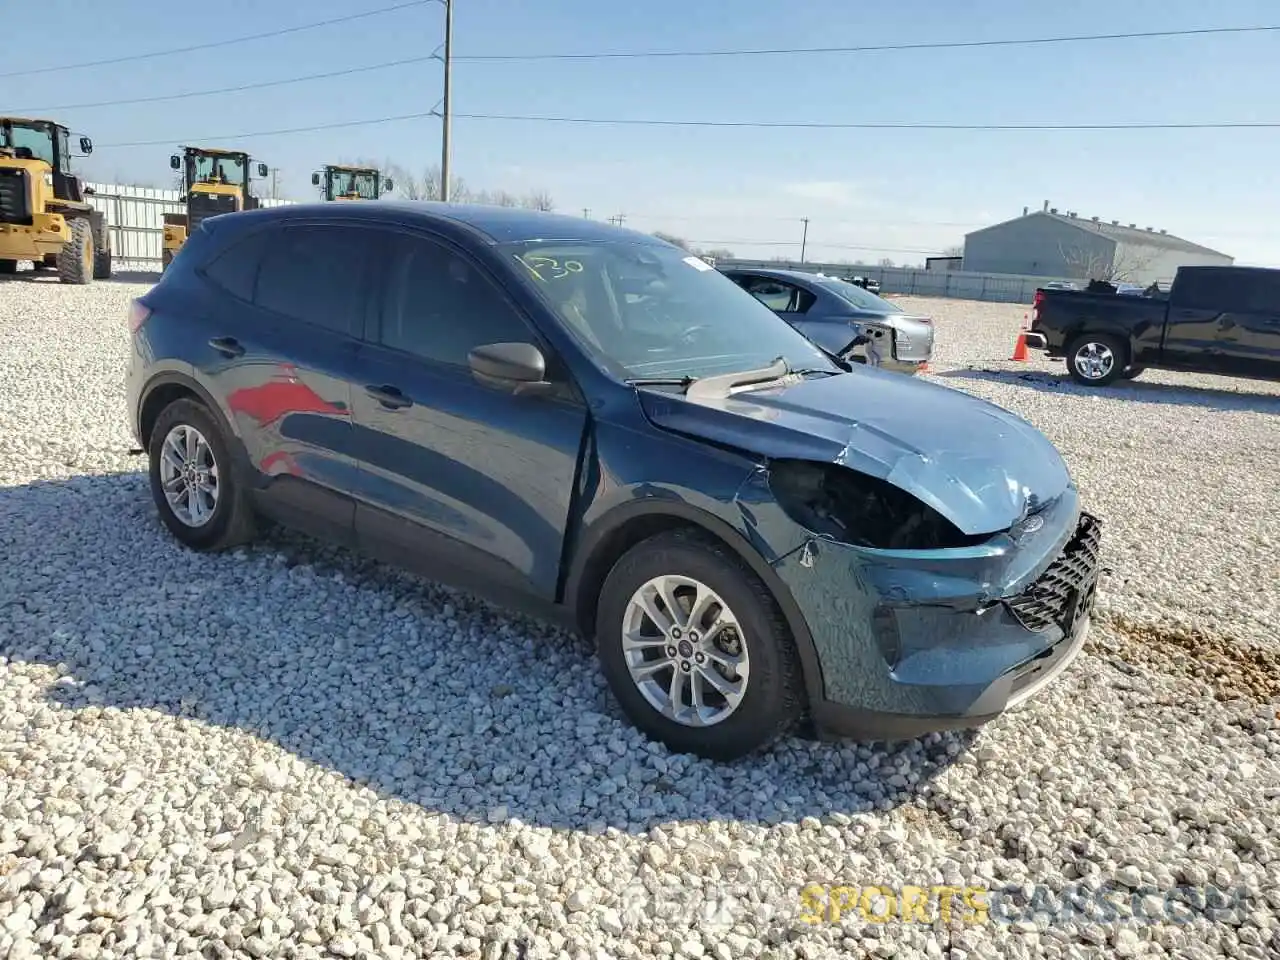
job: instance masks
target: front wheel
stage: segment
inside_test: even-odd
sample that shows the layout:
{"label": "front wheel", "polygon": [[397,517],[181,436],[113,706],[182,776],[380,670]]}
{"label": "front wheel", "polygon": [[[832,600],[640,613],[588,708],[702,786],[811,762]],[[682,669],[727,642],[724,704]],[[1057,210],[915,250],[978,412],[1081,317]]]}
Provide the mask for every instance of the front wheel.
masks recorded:
{"label": "front wheel", "polygon": [[738,759],[777,740],[792,730],[802,714],[799,671],[794,644],[784,619],[764,583],[724,544],[695,530],[679,530],[653,536],[630,549],[613,568],[602,587],[595,634],[602,671],[628,717],[638,729],[675,751],[723,761]]}
{"label": "front wheel", "polygon": [[160,413],[149,439],[150,483],[153,497],[162,520],[173,535],[185,545],[195,550],[221,550],[253,540],[256,529],[247,493],[237,481],[227,441],[215,419],[204,406],[191,400],[177,400]]}
{"label": "front wheel", "polygon": [[1122,375],[1126,365],[1127,348],[1117,337],[1101,334],[1084,334],[1075,338],[1068,347],[1066,361],[1069,373],[1076,382],[1088,386],[1104,386],[1113,382]]}

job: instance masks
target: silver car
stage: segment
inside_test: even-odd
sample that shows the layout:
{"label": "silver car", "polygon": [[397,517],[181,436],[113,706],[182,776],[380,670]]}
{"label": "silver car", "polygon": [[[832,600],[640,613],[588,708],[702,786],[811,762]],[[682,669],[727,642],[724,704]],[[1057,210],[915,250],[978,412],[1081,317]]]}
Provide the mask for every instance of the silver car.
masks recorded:
{"label": "silver car", "polygon": [[840,357],[897,372],[916,373],[931,360],[934,338],[934,326],[929,318],[908,314],[895,305],[856,285],[834,277],[793,270],[726,268],[723,272],[818,346]]}

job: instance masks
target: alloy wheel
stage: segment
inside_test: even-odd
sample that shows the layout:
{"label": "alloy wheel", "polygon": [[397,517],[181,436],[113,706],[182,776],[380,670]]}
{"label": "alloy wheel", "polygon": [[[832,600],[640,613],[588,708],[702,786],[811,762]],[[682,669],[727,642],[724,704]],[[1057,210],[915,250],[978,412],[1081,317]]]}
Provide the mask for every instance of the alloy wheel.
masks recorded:
{"label": "alloy wheel", "polygon": [[622,627],[622,650],[631,679],[649,704],[665,717],[688,727],[706,727],[721,723],[736,711],[746,693],[749,675],[749,653],[738,619],[719,595],[704,583],[689,577],[668,575],[651,579],[637,589],[626,606]]}
{"label": "alloy wheel", "polygon": [[161,485],[167,502],[175,517],[186,526],[198,528],[207,524],[215,512],[220,495],[219,470],[210,444],[201,432],[189,424],[178,424],[169,431],[162,445],[159,469]]}

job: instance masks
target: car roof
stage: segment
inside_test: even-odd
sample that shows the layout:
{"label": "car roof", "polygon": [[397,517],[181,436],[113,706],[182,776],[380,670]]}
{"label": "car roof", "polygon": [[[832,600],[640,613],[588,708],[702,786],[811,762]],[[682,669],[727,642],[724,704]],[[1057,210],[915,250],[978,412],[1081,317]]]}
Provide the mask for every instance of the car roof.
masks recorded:
{"label": "car roof", "polygon": [[433,225],[438,228],[463,227],[490,243],[530,241],[615,240],[665,245],[663,241],[651,235],[583,218],[525,209],[476,204],[457,204],[432,201],[393,199],[339,205],[326,202],[292,204],[243,212],[231,216],[264,220],[287,220],[299,217],[315,217],[327,219],[375,220],[389,223]]}
{"label": "car roof", "polygon": [[825,276],[820,276],[816,273],[798,270],[767,268],[725,267],[725,273],[748,273],[769,278],[812,282],[824,279],[840,279],[835,277]]}

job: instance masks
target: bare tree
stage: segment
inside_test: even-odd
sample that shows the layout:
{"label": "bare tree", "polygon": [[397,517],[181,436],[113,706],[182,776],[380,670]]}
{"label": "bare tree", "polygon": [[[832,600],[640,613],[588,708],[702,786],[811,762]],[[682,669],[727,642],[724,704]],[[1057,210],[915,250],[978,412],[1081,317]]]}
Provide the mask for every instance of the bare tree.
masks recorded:
{"label": "bare tree", "polygon": [[942,251],[941,255],[945,257],[962,257],[964,253],[964,245],[953,245],[946,248]]}
{"label": "bare tree", "polygon": [[1097,280],[1113,283],[1120,282],[1135,282],[1135,277],[1149,267],[1155,257],[1154,253],[1144,255],[1133,248],[1116,245],[1108,254],[1080,247],[1063,247],[1060,243],[1059,251],[1072,279]]}
{"label": "bare tree", "polygon": [[543,190],[538,190],[529,193],[523,200],[521,205],[529,209],[547,212],[552,212],[555,208],[555,204],[550,194]]}
{"label": "bare tree", "polygon": [[654,231],[653,235],[659,239],[678,247],[689,252],[691,248],[688,242],[682,238],[662,231]]}
{"label": "bare tree", "polygon": [[[522,208],[546,211],[554,210],[554,202],[548,192],[539,190],[520,196],[501,189],[472,189],[461,177],[451,179],[449,199],[453,202],[484,204],[512,208]],[[441,172],[439,166],[431,166],[424,169],[421,174],[416,174],[403,164],[388,162],[381,169],[395,180],[397,195],[403,199],[416,200],[439,200],[441,196]]]}
{"label": "bare tree", "polygon": [[714,260],[718,261],[723,260],[734,259],[735,255],[733,251],[725,248],[716,248],[700,252],[701,254]]}
{"label": "bare tree", "polygon": [[893,260],[889,258],[883,258],[878,261],[878,266],[886,268],[891,268],[895,265]]}

